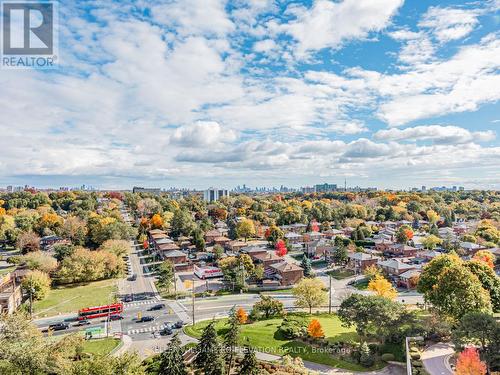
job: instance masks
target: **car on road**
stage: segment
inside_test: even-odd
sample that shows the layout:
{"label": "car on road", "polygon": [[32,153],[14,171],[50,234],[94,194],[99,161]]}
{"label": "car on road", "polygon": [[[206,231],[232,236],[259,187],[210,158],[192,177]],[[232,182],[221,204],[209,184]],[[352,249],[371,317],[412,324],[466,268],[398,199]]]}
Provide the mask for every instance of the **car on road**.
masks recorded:
{"label": "car on road", "polygon": [[76,326],[80,326],[89,325],[91,324],[90,320],[86,319],[83,319],[79,321],[76,324]]}
{"label": "car on road", "polygon": [[162,335],[170,335],[174,332],[173,331],[171,327],[166,325],[160,333]]}
{"label": "car on road", "polygon": [[174,325],[174,328],[178,329],[182,328],[185,324],[182,320],[177,321]]}
{"label": "car on road", "polygon": [[133,274],[127,279],[130,281],[135,281],[137,278],[137,274]]}
{"label": "car on road", "polygon": [[59,322],[61,323],[57,323],[49,325],[48,329],[51,330],[56,331],[69,329],[70,328],[69,324],[64,322]]}
{"label": "car on road", "polygon": [[153,331],[153,337],[156,338],[160,338],[161,335],[159,331],[155,331],[154,333]]}
{"label": "car on road", "polygon": [[131,295],[127,295],[123,298],[123,302],[132,302],[133,300],[133,296]]}
{"label": "car on road", "polygon": [[144,316],[137,321],[138,323],[154,321],[155,318],[152,316]]}
{"label": "car on road", "polygon": [[110,320],[114,321],[119,320],[125,319],[124,318],[124,317],[120,315],[111,315],[110,318]]}
{"label": "car on road", "polygon": [[156,305],[155,305],[149,308],[148,311],[155,311],[160,310],[164,308],[165,308],[165,304],[158,304]]}

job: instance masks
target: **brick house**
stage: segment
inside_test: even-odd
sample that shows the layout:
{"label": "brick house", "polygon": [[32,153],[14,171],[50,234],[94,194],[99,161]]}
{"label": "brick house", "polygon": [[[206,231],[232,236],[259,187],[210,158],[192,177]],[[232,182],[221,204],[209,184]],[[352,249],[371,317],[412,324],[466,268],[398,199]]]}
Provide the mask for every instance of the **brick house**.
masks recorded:
{"label": "brick house", "polygon": [[375,240],[375,250],[382,253],[387,252],[388,249],[394,245],[394,242],[390,240],[383,239],[381,240]]}
{"label": "brick house", "polygon": [[236,240],[231,240],[233,241],[229,241],[226,245],[226,249],[235,253],[239,252],[241,249],[249,245],[248,244],[248,243],[242,241]]}
{"label": "brick house", "polygon": [[254,263],[261,264],[263,265],[265,269],[269,268],[272,264],[283,262],[283,257],[276,255],[274,251],[266,251],[265,253],[261,253],[250,255]]}
{"label": "brick house", "polygon": [[0,278],[0,313],[11,314],[15,312],[17,308],[21,305],[22,299],[22,292],[20,282],[16,278],[16,274],[9,272]]}
{"label": "brick house", "polygon": [[408,289],[412,289],[416,288],[416,285],[421,272],[419,269],[413,269],[405,272],[399,275],[398,284],[400,286],[404,287]]}
{"label": "brick house", "polygon": [[286,234],[285,232],[284,238],[291,244],[301,243],[303,241],[303,237],[301,234],[294,232],[287,232]]}
{"label": "brick house", "polygon": [[353,270],[357,273],[361,273],[363,271],[368,267],[372,265],[376,265],[380,259],[380,257],[370,254],[369,254],[359,252],[355,253],[348,253],[348,262],[346,267]]}
{"label": "brick house", "polygon": [[231,240],[228,238],[224,236],[219,236],[215,238],[214,238],[213,242],[215,245],[219,245],[223,247],[225,247]]}
{"label": "brick house", "polygon": [[219,230],[215,229],[214,229],[206,232],[204,237],[207,244],[212,244],[217,237],[221,237],[222,235],[222,234]]}
{"label": "brick house", "polygon": [[303,278],[303,269],[295,264],[288,263],[285,261],[281,261],[283,262],[271,264],[270,267],[273,277],[277,278],[282,286],[287,286],[295,284]]}
{"label": "brick house", "polygon": [[390,260],[380,261],[376,264],[390,275],[393,276],[398,276],[407,271],[418,268],[416,267],[418,266],[404,263],[396,259],[388,259]]}
{"label": "brick house", "polygon": [[395,244],[391,246],[384,252],[393,256],[406,257],[412,257],[416,256],[417,252],[417,248],[404,244]]}

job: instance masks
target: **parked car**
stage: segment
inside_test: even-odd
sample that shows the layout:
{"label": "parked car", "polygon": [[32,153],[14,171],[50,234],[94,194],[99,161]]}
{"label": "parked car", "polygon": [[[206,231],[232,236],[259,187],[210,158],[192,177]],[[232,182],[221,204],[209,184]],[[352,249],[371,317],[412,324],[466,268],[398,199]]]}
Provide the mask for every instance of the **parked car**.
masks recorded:
{"label": "parked car", "polygon": [[140,323],[145,322],[154,321],[155,318],[152,316],[143,316],[142,318],[137,321],[138,322]]}
{"label": "parked car", "polygon": [[131,302],[133,301],[133,297],[132,295],[128,295],[124,297],[123,301],[126,302]]}
{"label": "parked car", "polygon": [[70,328],[69,324],[64,322],[59,322],[61,323],[57,323],[49,325],[48,329],[51,330],[56,331],[69,329]]}
{"label": "parked car", "polygon": [[182,328],[185,323],[181,320],[179,321],[178,321],[174,324],[174,328],[178,329]]}
{"label": "parked car", "polygon": [[155,311],[160,310],[164,308],[165,308],[165,304],[158,304],[156,305],[155,305],[149,308],[148,311]]}
{"label": "parked car", "polygon": [[125,319],[124,318],[124,317],[120,315],[111,315],[110,318],[110,320],[114,321],[119,320]]}
{"label": "parked car", "polygon": [[130,281],[135,281],[137,278],[137,274],[133,274],[127,279]]}
{"label": "parked car", "polygon": [[153,337],[156,338],[160,338],[160,333],[159,331],[155,331],[154,333],[153,331]]}
{"label": "parked car", "polygon": [[76,324],[76,326],[80,326],[89,325],[91,324],[90,320],[86,319],[83,319],[79,321]]}

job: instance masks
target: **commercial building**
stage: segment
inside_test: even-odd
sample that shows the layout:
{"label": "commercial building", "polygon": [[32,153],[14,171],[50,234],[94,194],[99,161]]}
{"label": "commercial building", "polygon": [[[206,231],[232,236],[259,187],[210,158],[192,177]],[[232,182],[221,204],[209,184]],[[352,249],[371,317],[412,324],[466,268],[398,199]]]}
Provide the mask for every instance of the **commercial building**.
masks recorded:
{"label": "commercial building", "polygon": [[332,192],[337,190],[337,184],[331,184],[325,183],[323,184],[319,184],[315,185],[315,192],[320,193]]}
{"label": "commercial building", "polygon": [[136,187],[134,186],[132,191],[134,192],[132,193],[148,193],[158,195],[161,193],[161,189],[159,188],[152,188]]}
{"label": "commercial building", "polygon": [[213,187],[204,191],[204,200],[207,202],[213,202],[217,201],[223,197],[229,197],[229,191],[226,189],[221,189],[213,188]]}

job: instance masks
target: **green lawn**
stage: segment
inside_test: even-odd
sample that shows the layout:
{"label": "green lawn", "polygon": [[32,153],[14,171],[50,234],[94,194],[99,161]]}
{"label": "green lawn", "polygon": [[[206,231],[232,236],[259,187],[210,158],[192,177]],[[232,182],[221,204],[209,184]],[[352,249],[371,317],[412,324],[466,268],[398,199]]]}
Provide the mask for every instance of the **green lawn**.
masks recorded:
{"label": "green lawn", "polygon": [[359,290],[367,290],[369,282],[370,281],[366,280],[367,279],[359,281],[354,284],[354,287]]}
{"label": "green lawn", "polygon": [[[370,370],[363,367],[357,364],[349,362],[333,357],[326,353],[318,351],[313,351],[311,347],[307,344],[282,337],[278,332],[278,328],[282,321],[281,317],[257,322],[243,326],[241,330],[240,339],[240,344],[248,343],[258,351],[266,352],[279,355],[289,354],[292,356],[298,356],[305,360],[354,371],[366,371]],[[311,317],[319,319],[325,333],[326,338],[331,342],[348,341],[357,340],[358,337],[354,329],[342,327],[338,318],[333,315],[323,314],[318,316],[314,315]],[[200,337],[203,329],[208,325],[210,321],[203,321],[191,326],[186,326],[184,330],[186,334],[198,338]],[[224,334],[227,330],[226,326],[227,319],[216,320],[216,328],[219,335]],[[376,366],[380,367],[380,363]]]}
{"label": "green lawn", "polygon": [[107,355],[120,344],[120,340],[113,338],[103,338],[105,339],[85,340],[83,347],[83,352],[92,354],[97,355]]}
{"label": "green lawn", "polygon": [[328,274],[332,276],[332,278],[339,280],[340,280],[354,276],[354,272],[350,270],[342,269],[337,269],[335,270],[329,271]]}
{"label": "green lawn", "polygon": [[116,284],[116,280],[103,280],[100,281],[82,284],[75,284],[57,287],[52,289],[44,300],[35,302],[34,305],[34,312],[36,317],[50,316],[64,313],[75,312],[82,308],[93,306],[109,304],[114,301],[114,297],[117,290]]}

